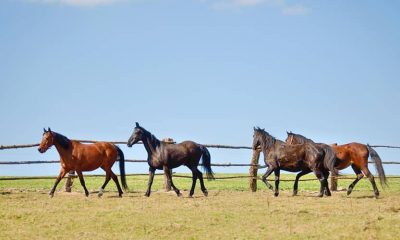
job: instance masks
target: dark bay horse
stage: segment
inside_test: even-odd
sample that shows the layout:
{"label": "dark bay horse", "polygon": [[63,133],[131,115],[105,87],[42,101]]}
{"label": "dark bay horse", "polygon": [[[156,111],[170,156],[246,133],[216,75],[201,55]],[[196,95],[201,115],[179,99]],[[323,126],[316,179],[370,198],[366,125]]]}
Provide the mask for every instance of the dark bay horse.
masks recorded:
{"label": "dark bay horse", "polygon": [[[310,172],[313,171],[319,180],[320,182],[320,192],[318,196],[321,197],[325,194],[329,197],[331,194],[328,185],[327,179],[329,175],[329,171],[334,171],[334,166],[335,156],[332,150],[324,151],[312,143],[307,143],[295,145],[289,145],[275,138],[263,129],[258,128],[254,128],[253,145],[253,149],[256,149],[260,146],[263,152],[265,164],[267,165],[267,170],[261,180],[266,184],[268,188],[273,189],[272,185],[268,183],[267,178],[273,171],[275,175],[275,190],[274,195],[279,196],[279,185],[280,169],[291,172],[301,172],[296,176],[296,180],[301,176]],[[297,185],[295,181],[293,192],[293,196],[297,194]]]}
{"label": "dark bay horse", "polygon": [[60,156],[61,169],[53,187],[49,194],[52,198],[58,184],[68,171],[76,171],[79,177],[80,182],[84,189],[86,197],[89,195],[82,173],[84,171],[92,171],[100,167],[106,172],[106,179],[98,194],[99,197],[101,197],[106,186],[111,178],[112,178],[118,188],[119,197],[121,197],[123,193],[119,184],[118,179],[111,169],[116,160],[119,158],[119,163],[122,185],[125,190],[128,188],[126,183],[125,172],[125,164],[124,155],[120,148],[113,144],[106,142],[97,142],[93,144],[83,144],[77,141],[71,140],[61,134],[51,131],[49,127],[48,130],[44,130],[42,140],[38,149],[40,153],[46,152],[51,146],[55,146]]}
{"label": "dark bay horse", "polygon": [[[363,178],[364,175],[368,177],[373,187],[375,197],[378,198],[379,196],[379,192],[375,182],[374,177],[368,168],[368,159],[369,155],[373,160],[377,171],[379,176],[380,182],[382,186],[387,184],[387,180],[385,174],[381,159],[375,150],[368,145],[352,142],[354,143],[350,143],[342,145],[333,144],[331,145],[335,152],[337,158],[335,168],[339,170],[345,169],[351,165],[352,168],[358,177],[350,184],[347,191],[347,195],[350,195],[353,189],[359,180]],[[287,137],[286,142],[292,144],[296,144],[308,142],[313,142],[312,140],[305,137],[299,134],[289,132]]]}
{"label": "dark bay horse", "polygon": [[173,183],[171,173],[171,169],[184,165],[188,167],[192,172],[192,186],[189,194],[189,198],[193,196],[197,178],[199,178],[202,190],[205,196],[209,195],[204,185],[203,175],[198,168],[200,158],[202,158],[202,163],[208,179],[214,179],[213,173],[211,167],[211,159],[210,154],[206,147],[203,146],[192,141],[185,141],[178,144],[170,144],[164,143],[159,140],[152,134],[137,123],[133,133],[128,141],[128,147],[131,147],[138,142],[142,141],[148,154],[149,176],[148,188],[144,196],[150,197],[151,189],[155,171],[157,169],[162,171],[163,168],[168,181],[178,196],[181,196],[179,189],[177,189]]}

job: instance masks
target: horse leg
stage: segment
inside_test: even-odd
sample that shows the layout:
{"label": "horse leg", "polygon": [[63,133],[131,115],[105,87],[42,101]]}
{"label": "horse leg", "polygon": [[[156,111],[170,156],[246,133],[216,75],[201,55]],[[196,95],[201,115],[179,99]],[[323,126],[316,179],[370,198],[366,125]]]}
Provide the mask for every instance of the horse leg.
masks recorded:
{"label": "horse leg", "polygon": [[118,179],[118,178],[110,169],[111,175],[111,177],[115,183],[118,190],[118,196],[121,197],[122,197],[123,192],[120,186]]}
{"label": "horse leg", "polygon": [[52,198],[54,196],[54,192],[55,192],[57,186],[61,180],[63,177],[64,179],[65,174],[69,171],[65,170],[67,169],[61,168],[59,175],[56,179],[56,180],[53,187],[49,193],[49,197]]}
{"label": "horse leg", "polygon": [[[319,192],[318,197],[323,197],[324,193],[325,187],[324,177],[323,177],[321,172],[318,170],[319,171],[315,171],[315,174],[320,182],[320,194]],[[326,182],[327,184],[327,181]]]}
{"label": "horse leg", "polygon": [[279,180],[280,176],[280,170],[279,168],[275,170],[274,169],[275,179],[275,190],[274,195],[276,198],[279,194],[279,186],[280,178]]}
{"label": "horse leg", "polygon": [[347,195],[350,195],[353,189],[358,182],[358,181],[362,179],[364,175],[363,174],[359,168],[353,164],[351,166],[354,171],[356,175],[356,179],[350,184],[347,191]]}
{"label": "horse leg", "polygon": [[103,192],[106,186],[110,180],[111,179],[111,175],[109,171],[106,171],[106,178],[104,183],[100,189],[98,195],[98,197],[101,197],[103,194]]}
{"label": "horse leg", "polygon": [[331,192],[329,188],[328,180],[329,176],[329,171],[325,171],[325,170],[322,172],[323,174],[324,179],[323,179],[325,187],[324,194],[327,196],[331,196]]}
{"label": "horse leg", "polygon": [[197,174],[197,175],[200,181],[201,189],[203,193],[206,197],[208,196],[208,192],[204,184],[203,175],[201,171],[197,169],[196,168]]}
{"label": "horse leg", "polygon": [[191,168],[192,172],[192,185],[189,195],[189,197],[192,197],[194,193],[196,183],[198,175],[197,174],[197,169],[195,166],[192,170]]}
{"label": "horse leg", "polygon": [[267,181],[267,177],[274,171],[274,168],[273,167],[269,167],[266,172],[262,177],[262,180],[270,190],[273,190],[273,186]]}
{"label": "horse leg", "polygon": [[77,173],[81,184],[84,189],[86,197],[90,196],[89,195],[89,192],[86,187],[85,184],[85,182],[83,176],[82,171],[76,171]]}
{"label": "horse leg", "polygon": [[171,186],[177,195],[178,197],[182,196],[182,195],[179,190],[174,184],[172,180],[171,172],[169,168],[164,166],[164,173],[167,177],[168,182]]}
{"label": "horse leg", "polygon": [[296,177],[293,187],[293,196],[296,196],[298,192],[298,182],[300,178],[301,177],[311,172],[311,170],[307,169],[308,170],[304,170],[297,174]]}
{"label": "horse leg", "polygon": [[155,170],[157,169],[150,167],[149,170],[149,175],[148,186],[147,190],[145,194],[146,197],[149,197],[151,192],[151,187],[153,182]]}
{"label": "horse leg", "polygon": [[375,198],[378,198],[379,196],[379,191],[377,187],[375,182],[374,177],[367,167],[364,167],[362,170],[362,171],[370,181],[373,187],[374,191]]}

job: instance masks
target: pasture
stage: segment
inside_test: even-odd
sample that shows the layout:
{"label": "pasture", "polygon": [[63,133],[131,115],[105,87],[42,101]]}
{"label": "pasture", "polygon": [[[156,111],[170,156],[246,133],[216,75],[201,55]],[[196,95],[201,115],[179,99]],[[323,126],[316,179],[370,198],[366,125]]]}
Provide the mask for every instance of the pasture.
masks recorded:
{"label": "pasture", "polygon": [[[248,191],[248,178],[210,181],[204,182],[209,191],[209,196],[204,198],[198,184],[193,198],[187,198],[192,179],[174,178],[177,187],[183,190],[183,197],[178,198],[173,191],[167,193],[162,190],[163,176],[156,175],[154,182],[152,195],[148,198],[143,196],[147,185],[147,176],[128,176],[127,180],[130,191],[118,199],[115,184],[109,183],[102,198],[98,198],[96,192],[104,182],[104,177],[86,177],[86,184],[91,194],[86,198],[78,180],[75,179],[72,193],[66,193],[61,190],[66,180],[62,181],[52,199],[48,198],[48,193],[55,179],[37,180],[0,180],[0,230],[2,239],[72,239],[76,238],[101,239],[276,239],[397,239],[400,234],[400,179],[389,179],[389,188],[381,189],[380,199],[373,198],[373,192],[370,183],[366,180],[362,179],[350,196],[346,196],[346,191],[333,192],[333,197],[316,198],[320,184],[316,181],[299,182],[299,196],[291,197],[291,189],[293,182],[281,182],[280,197],[274,197],[272,191],[268,190],[262,182],[258,181],[258,191],[254,193]],[[339,189],[347,187],[351,180],[339,180]],[[294,175],[282,174],[281,179],[293,179]]]}

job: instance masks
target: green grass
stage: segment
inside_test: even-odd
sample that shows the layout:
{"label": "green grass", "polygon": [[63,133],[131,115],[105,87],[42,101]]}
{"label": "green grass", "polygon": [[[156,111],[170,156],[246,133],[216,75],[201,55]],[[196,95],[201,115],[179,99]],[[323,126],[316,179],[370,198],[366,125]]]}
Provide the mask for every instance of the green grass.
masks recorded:
{"label": "green grass", "polygon": [[[165,193],[162,189],[163,176],[156,176],[151,197],[147,198],[143,196],[147,183],[147,176],[128,176],[128,184],[130,191],[122,198],[118,198],[114,183],[110,182],[103,197],[99,198],[94,194],[104,181],[103,177],[86,177],[87,188],[93,193],[86,199],[79,181],[75,180],[72,193],[63,193],[64,180],[53,198],[49,199],[47,194],[55,179],[37,180],[0,180],[0,227],[1,239],[72,239],[77,238],[102,239],[261,239],[397,239],[400,234],[400,179],[394,179],[389,182],[389,187],[383,190],[379,199],[372,198],[373,194],[370,184],[367,180],[361,180],[350,196],[346,196],[345,191],[334,192],[332,197],[315,198],[319,186],[318,181],[300,182],[298,197],[291,197],[291,189],[293,182],[281,182],[281,196],[276,197],[258,180],[258,192],[252,193],[248,191],[248,179],[237,179],[204,181],[210,193],[208,198],[203,196],[198,185],[193,199],[187,197],[192,179],[174,178],[175,185],[184,191],[180,199],[173,192]],[[339,180],[339,187],[345,188],[352,181],[348,180]],[[281,179],[293,179],[293,175],[282,175]],[[231,176],[217,174],[217,176]]]}

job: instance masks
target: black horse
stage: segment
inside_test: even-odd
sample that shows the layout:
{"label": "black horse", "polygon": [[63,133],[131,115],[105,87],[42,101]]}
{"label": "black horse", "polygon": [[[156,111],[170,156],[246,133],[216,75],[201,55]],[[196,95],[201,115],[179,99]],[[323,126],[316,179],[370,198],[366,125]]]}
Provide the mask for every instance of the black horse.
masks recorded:
{"label": "black horse", "polygon": [[281,169],[290,172],[301,172],[297,175],[293,191],[293,195],[297,195],[297,182],[299,177],[312,171],[315,173],[320,182],[320,192],[318,196],[321,197],[325,194],[329,197],[331,194],[329,188],[327,179],[329,175],[329,170],[334,171],[335,157],[333,150],[323,151],[314,144],[310,143],[291,145],[285,143],[275,138],[263,129],[258,128],[254,128],[253,145],[253,149],[257,149],[260,145],[262,152],[263,150],[265,164],[267,165],[267,170],[261,179],[266,184],[268,188],[273,189],[272,185],[267,180],[267,178],[273,171],[275,175],[275,190],[274,195],[279,196],[279,178]]}
{"label": "black horse", "polygon": [[199,171],[198,167],[201,157],[203,167],[206,173],[207,179],[214,179],[213,172],[211,168],[211,159],[210,154],[206,147],[203,146],[192,141],[187,141],[177,144],[171,144],[163,143],[148,131],[142,127],[136,122],[136,126],[133,133],[128,141],[128,147],[131,147],[138,142],[142,141],[148,154],[149,176],[148,188],[144,196],[150,197],[151,189],[155,171],[156,169],[160,170],[164,169],[165,174],[169,183],[172,187],[178,196],[181,196],[180,190],[176,188],[172,181],[171,169],[184,165],[188,167],[192,172],[192,186],[190,192],[189,197],[193,196],[197,178],[199,178],[202,190],[205,196],[209,195],[204,185],[203,174]]}

